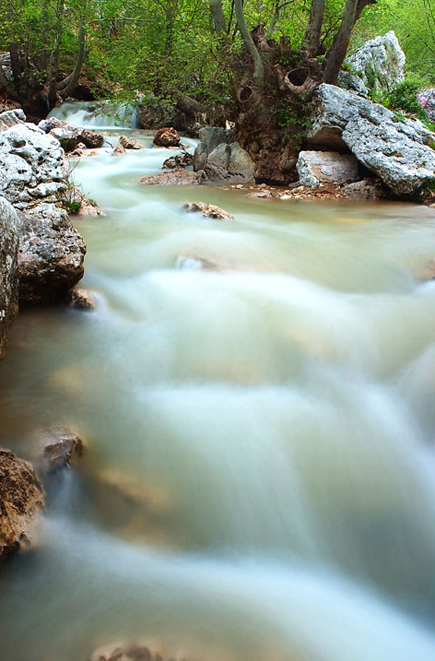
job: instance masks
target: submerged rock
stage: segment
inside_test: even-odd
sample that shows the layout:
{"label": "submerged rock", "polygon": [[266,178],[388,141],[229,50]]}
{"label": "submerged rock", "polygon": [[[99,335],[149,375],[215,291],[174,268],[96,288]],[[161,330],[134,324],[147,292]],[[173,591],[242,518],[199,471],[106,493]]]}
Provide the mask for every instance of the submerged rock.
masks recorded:
{"label": "submerged rock", "polygon": [[126,150],[136,150],[143,149],[143,147],[136,139],[122,135],[121,135],[119,139],[119,145],[125,149]]}
{"label": "submerged rock", "polygon": [[334,152],[322,151],[300,151],[297,166],[300,184],[310,188],[316,188],[326,183],[341,184],[357,181],[360,177],[359,172],[359,165],[357,160],[353,155]]}
{"label": "submerged rock", "polygon": [[66,427],[59,427],[50,429],[43,433],[42,440],[44,444],[43,457],[44,470],[48,473],[52,473],[76,464],[81,457],[84,451],[84,444],[78,433],[73,429]]}
{"label": "submerged rock", "polygon": [[[190,661],[183,653],[181,656],[172,653],[168,656],[163,652],[153,651],[151,646],[138,644],[128,645],[121,643],[104,646],[94,652],[88,661]],[[198,661],[197,656],[194,661]]]}
{"label": "submerged rock", "polygon": [[311,125],[307,133],[307,142],[317,147],[326,147],[341,150],[349,149],[364,166],[381,178],[396,196],[413,196],[419,193],[424,187],[432,184],[435,174],[435,135],[417,120],[409,120],[399,121],[395,114],[382,106],[332,85],[321,84],[315,94]]}
{"label": "submerged rock", "polygon": [[179,135],[175,129],[171,127],[163,127],[157,131],[154,137],[153,141],[154,145],[161,147],[179,147],[181,139]]}
{"label": "submerged rock", "polygon": [[17,252],[19,240],[19,236],[22,223],[22,217],[4,197],[0,196],[0,359],[3,357],[5,344],[9,328],[18,310],[18,279]]}
{"label": "submerged rock", "polygon": [[183,208],[188,212],[196,212],[201,213],[204,217],[223,220],[223,219],[234,220],[234,216],[219,207],[215,205],[202,202],[192,202],[188,203],[184,203]]}
{"label": "submerged rock", "polygon": [[372,89],[382,89],[389,90],[398,83],[404,80],[405,55],[393,30],[383,36],[379,36],[374,39],[367,42],[358,50],[347,58],[346,62],[361,78],[366,86]]}
{"label": "submerged rock", "polygon": [[160,173],[146,175],[141,178],[139,183],[145,185],[198,185],[202,183],[202,173],[189,171],[184,168],[180,168],[175,170],[167,172],[158,172]]}
{"label": "submerged rock", "polygon": [[0,449],[0,561],[22,549],[30,547],[34,540],[34,534],[38,516],[44,508],[44,497],[41,485],[31,465],[17,457],[8,450]]}
{"label": "submerged rock", "polygon": [[193,155],[187,152],[183,152],[183,153],[173,156],[165,160],[161,167],[164,169],[175,169],[188,167],[193,165]]}
{"label": "submerged rock", "polygon": [[94,310],[96,307],[96,303],[93,295],[90,291],[83,288],[72,288],[68,294],[68,306],[73,309],[90,310]]}

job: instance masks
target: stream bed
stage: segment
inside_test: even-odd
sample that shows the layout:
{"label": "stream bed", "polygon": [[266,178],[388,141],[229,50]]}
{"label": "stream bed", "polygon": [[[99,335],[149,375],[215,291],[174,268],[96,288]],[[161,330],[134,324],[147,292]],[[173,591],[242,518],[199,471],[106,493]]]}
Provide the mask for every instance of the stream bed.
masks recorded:
{"label": "stream bed", "polygon": [[[88,448],[81,463],[49,487],[49,504],[38,548],[7,563],[0,574],[0,661],[85,661],[98,646],[122,640],[166,646],[176,659],[224,661],[434,661],[435,649],[435,282],[424,278],[435,262],[435,211],[408,204],[298,201],[251,198],[245,188],[139,186],[140,176],[157,171],[172,151],[152,147],[151,140],[136,131],[146,148],[114,158],[108,153],[81,159],[73,178],[108,214],[103,218],[77,218],[76,225],[88,245],[83,285],[96,292],[97,309],[90,313],[62,308],[22,311],[14,326],[0,373],[0,444],[32,460],[36,431],[47,426],[70,425],[79,430]],[[216,221],[182,211],[184,201],[209,201],[236,215],[234,221]]]}

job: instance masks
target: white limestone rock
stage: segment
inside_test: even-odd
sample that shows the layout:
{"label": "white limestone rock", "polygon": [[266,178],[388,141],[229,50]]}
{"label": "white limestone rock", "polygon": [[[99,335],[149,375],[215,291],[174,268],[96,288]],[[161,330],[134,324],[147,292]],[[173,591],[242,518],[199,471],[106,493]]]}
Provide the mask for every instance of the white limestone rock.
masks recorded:
{"label": "white limestone rock", "polygon": [[300,184],[309,188],[316,188],[326,184],[330,184],[339,185],[360,180],[359,169],[359,165],[357,160],[352,154],[341,154],[336,152],[320,151],[300,151],[297,166]]}
{"label": "white limestone rock", "polygon": [[385,36],[379,36],[374,39],[367,42],[358,50],[347,58],[346,63],[359,75],[366,86],[372,89],[390,90],[397,84],[404,80],[404,70],[406,59],[394,31],[390,31]]}

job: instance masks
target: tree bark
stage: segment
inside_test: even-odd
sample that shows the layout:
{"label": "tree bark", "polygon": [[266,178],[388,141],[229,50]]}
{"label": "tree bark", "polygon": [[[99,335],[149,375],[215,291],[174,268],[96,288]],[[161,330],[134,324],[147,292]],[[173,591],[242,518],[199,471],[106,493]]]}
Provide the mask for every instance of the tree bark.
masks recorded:
{"label": "tree bark", "polygon": [[212,16],[214,30],[218,33],[222,32],[226,32],[226,25],[225,18],[223,13],[222,0],[209,0],[210,9]]}
{"label": "tree bark", "polygon": [[243,4],[242,0],[235,0],[235,9],[238,26],[245,45],[253,60],[254,66],[254,77],[261,81],[264,79],[264,66],[260,54],[255,45],[246,23],[243,10]]}
{"label": "tree bark", "polygon": [[355,24],[367,4],[376,4],[376,0],[346,0],[346,3],[341,24],[333,43],[326,56],[326,63],[323,77],[323,81],[330,84],[335,84],[347,51],[352,31]]}
{"label": "tree bark", "polygon": [[57,86],[57,90],[61,97],[64,99],[71,95],[74,91],[77,85],[81,70],[86,54],[85,48],[86,34],[86,29],[83,18],[83,21],[79,28],[78,39],[79,41],[77,57],[74,69],[71,75],[69,76]]}
{"label": "tree bark", "polygon": [[319,49],[321,32],[325,8],[325,0],[312,0],[309,19],[302,43],[302,49],[307,52],[308,57],[314,57]]}

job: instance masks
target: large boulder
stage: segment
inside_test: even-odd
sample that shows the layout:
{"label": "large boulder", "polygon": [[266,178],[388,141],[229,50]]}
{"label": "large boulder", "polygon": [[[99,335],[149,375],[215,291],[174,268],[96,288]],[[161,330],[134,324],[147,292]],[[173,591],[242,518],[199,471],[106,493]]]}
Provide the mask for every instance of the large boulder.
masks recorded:
{"label": "large boulder", "polygon": [[252,183],[254,182],[255,165],[250,156],[236,141],[230,144],[221,143],[209,154],[205,168],[206,177],[210,180],[226,181],[225,183],[235,184]]}
{"label": "large boulder", "polygon": [[435,135],[417,120],[406,119],[400,122],[395,114],[382,106],[335,86],[321,84],[315,94],[311,125],[307,132],[307,143],[313,146],[341,151],[350,150],[362,164],[379,177],[396,196],[413,196],[419,193],[421,189],[433,183],[435,176]]}
{"label": "large boulder", "polygon": [[331,184],[338,185],[358,181],[360,178],[358,161],[352,154],[341,154],[336,152],[320,151],[300,151],[297,166],[300,184],[309,188],[316,188],[326,184]]}
{"label": "large boulder", "polygon": [[4,347],[9,328],[18,310],[18,282],[17,253],[22,217],[4,197],[0,196],[0,360],[4,352]]}
{"label": "large boulder", "polygon": [[38,517],[44,506],[44,497],[41,485],[31,465],[17,457],[8,450],[0,449],[0,561],[22,549],[31,546],[34,539],[34,531]]}
{"label": "large boulder", "polygon": [[379,36],[374,39],[367,42],[358,50],[347,58],[346,62],[361,78],[366,86],[372,89],[390,90],[396,85],[404,80],[404,68],[406,59],[394,31],[390,31],[385,36]]}
{"label": "large boulder", "polygon": [[417,94],[417,101],[425,111],[430,120],[435,121],[435,88],[430,88],[422,91]]}
{"label": "large boulder", "polygon": [[18,255],[18,269],[20,284],[20,300],[27,303],[53,303],[65,296],[67,292],[83,275],[84,256],[86,251],[84,241],[72,224],[63,206],[70,186],[68,182],[68,166],[65,160],[65,154],[58,140],[32,124],[20,123],[0,133],[0,193],[16,208],[24,212]]}
{"label": "large boulder", "polygon": [[72,224],[66,211],[52,204],[42,203],[31,209],[27,210],[23,225],[18,254],[18,265],[20,289],[20,302],[33,305],[44,304],[51,304],[65,297],[68,291],[84,276],[84,259],[86,248],[84,241]]}
{"label": "large boulder", "polygon": [[42,130],[31,124],[19,123],[0,133],[0,195],[4,195],[14,206],[23,210],[37,201],[58,202],[63,199],[67,188],[68,169],[66,165],[64,152],[58,140],[52,136],[45,134]]}

